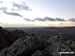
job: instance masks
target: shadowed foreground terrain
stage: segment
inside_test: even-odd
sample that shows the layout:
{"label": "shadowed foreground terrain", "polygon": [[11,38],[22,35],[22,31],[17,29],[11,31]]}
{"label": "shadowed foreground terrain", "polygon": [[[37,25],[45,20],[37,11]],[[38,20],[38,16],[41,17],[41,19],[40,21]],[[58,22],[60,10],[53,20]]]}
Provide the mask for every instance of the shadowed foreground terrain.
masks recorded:
{"label": "shadowed foreground terrain", "polygon": [[[66,39],[63,35],[59,34],[61,35],[54,35],[47,38],[47,37],[42,35],[30,33],[31,34],[27,34],[25,31],[21,30],[16,30],[10,31],[6,30],[1,27],[0,28],[0,56],[59,56],[61,55],[57,52],[68,52],[73,51],[74,53],[75,49],[75,41],[70,39]],[[70,56],[72,56],[71,55],[67,55]],[[73,56],[75,56],[75,55],[72,55]],[[66,54],[65,56],[67,56]]]}

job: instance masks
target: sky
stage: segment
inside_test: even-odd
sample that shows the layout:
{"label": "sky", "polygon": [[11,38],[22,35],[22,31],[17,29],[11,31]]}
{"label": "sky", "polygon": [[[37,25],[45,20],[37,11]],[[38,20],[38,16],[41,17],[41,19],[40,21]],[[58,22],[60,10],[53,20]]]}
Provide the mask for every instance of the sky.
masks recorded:
{"label": "sky", "polygon": [[41,27],[45,26],[54,27],[63,27],[66,26],[64,27],[69,26],[75,26],[75,0],[8,0],[10,1],[6,0],[0,0],[0,26],[7,27]]}

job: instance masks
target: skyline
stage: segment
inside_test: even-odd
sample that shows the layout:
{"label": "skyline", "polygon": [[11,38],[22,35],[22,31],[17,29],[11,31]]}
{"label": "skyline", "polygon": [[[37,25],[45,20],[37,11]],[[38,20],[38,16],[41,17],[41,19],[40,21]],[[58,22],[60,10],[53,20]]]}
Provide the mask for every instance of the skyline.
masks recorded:
{"label": "skyline", "polygon": [[70,26],[75,26],[75,10],[74,12],[75,8],[75,0],[8,0],[10,1],[6,0],[0,0],[0,26],[5,26],[3,27],[10,26],[8,27],[12,26],[10,27],[14,26],[12,27],[17,26],[18,28],[18,26],[22,27],[26,26],[27,27],[32,27],[47,26],[52,26],[57,27],[61,26],[59,27]]}

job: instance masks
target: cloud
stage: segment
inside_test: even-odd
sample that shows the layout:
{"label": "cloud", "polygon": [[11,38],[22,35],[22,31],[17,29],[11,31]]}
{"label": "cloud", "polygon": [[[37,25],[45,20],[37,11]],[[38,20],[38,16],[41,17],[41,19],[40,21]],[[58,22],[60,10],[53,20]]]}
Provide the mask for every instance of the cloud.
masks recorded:
{"label": "cloud", "polygon": [[18,13],[20,11],[27,10],[25,11],[30,11],[32,9],[28,8],[30,7],[26,5],[25,0],[24,1],[20,0],[8,0],[10,1],[6,0],[0,0],[0,12],[1,10],[0,14],[3,13],[7,14],[8,15],[17,16],[21,17],[23,16]]}
{"label": "cloud", "polygon": [[3,3],[3,1],[0,1],[0,3]]}
{"label": "cloud", "polygon": [[54,18],[56,19],[48,17],[43,17],[45,18],[37,18],[34,20],[41,21],[67,21],[65,19],[59,18]]}
{"label": "cloud", "polygon": [[54,19],[57,21],[65,21],[65,19],[59,18]]}
{"label": "cloud", "polygon": [[17,10],[25,10],[30,11],[31,9],[28,5],[27,7],[27,3],[26,5],[25,0],[24,1],[22,0],[8,0],[10,1],[6,0],[0,0],[0,8],[6,8],[12,10],[12,11]]}
{"label": "cloud", "polygon": [[27,18],[23,18],[24,20],[29,21],[34,21],[36,20],[31,20]]}
{"label": "cloud", "polygon": [[35,20],[40,21],[45,21],[45,19],[40,18],[36,18],[33,20],[37,21]]}
{"label": "cloud", "polygon": [[46,17],[43,19],[46,21],[55,21],[55,19],[54,18]]}
{"label": "cloud", "polygon": [[5,7],[1,7],[0,10],[5,11],[8,9]]}
{"label": "cloud", "polygon": [[[16,10],[25,10],[30,11],[31,9],[30,10],[29,6],[26,5],[26,3],[19,4],[17,3],[13,3],[13,7],[14,7],[18,8]],[[12,9],[14,10],[16,9]]]}
{"label": "cloud", "polygon": [[75,18],[70,18],[69,21],[74,22],[75,22]]}
{"label": "cloud", "polygon": [[55,21],[55,19],[49,17],[45,17],[43,18],[35,18],[35,20],[40,21]]}
{"label": "cloud", "polygon": [[27,19],[29,18],[24,18],[24,20],[29,21],[67,21],[65,19],[59,18],[54,18],[56,19],[48,17],[43,17],[45,18],[36,18],[33,20]]}
{"label": "cloud", "polygon": [[22,17],[19,13],[13,12],[8,12],[4,11],[4,13],[8,15],[17,16]]}

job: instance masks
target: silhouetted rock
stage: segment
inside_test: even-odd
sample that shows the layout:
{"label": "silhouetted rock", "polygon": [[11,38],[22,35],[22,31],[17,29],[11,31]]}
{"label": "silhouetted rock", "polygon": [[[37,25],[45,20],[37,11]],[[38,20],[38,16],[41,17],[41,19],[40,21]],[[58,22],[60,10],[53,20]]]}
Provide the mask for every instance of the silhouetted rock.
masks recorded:
{"label": "silhouetted rock", "polygon": [[0,27],[0,50],[4,48],[9,46],[10,42],[9,43],[9,38],[7,36],[6,38],[8,31],[3,29],[3,28]]}
{"label": "silhouetted rock", "polygon": [[11,43],[12,43],[21,37],[25,37],[27,35],[24,31],[20,30],[16,30],[12,31],[9,31],[7,35],[7,36],[9,39]]}
{"label": "silhouetted rock", "polygon": [[24,31],[20,30],[9,31],[4,29],[1,27],[0,28],[0,50],[1,50],[6,47],[10,46],[13,42],[17,40],[18,38],[23,37],[26,35],[27,35]]}
{"label": "silhouetted rock", "polygon": [[0,30],[2,30],[3,29],[0,25]]}

